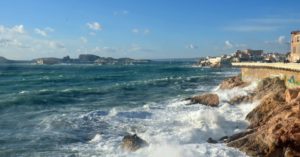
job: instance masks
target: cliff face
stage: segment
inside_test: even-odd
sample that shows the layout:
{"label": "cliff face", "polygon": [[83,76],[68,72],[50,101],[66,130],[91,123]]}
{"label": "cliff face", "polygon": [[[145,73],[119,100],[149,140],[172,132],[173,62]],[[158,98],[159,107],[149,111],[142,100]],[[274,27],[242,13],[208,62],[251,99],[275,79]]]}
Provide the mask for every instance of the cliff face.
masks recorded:
{"label": "cliff face", "polygon": [[289,90],[285,88],[284,82],[277,78],[272,79],[268,78],[261,82],[256,91],[251,97],[254,99],[260,99],[261,103],[252,111],[246,116],[250,123],[249,130],[241,134],[232,136],[231,140],[229,140],[228,145],[229,146],[238,148],[251,156],[256,156],[279,157],[283,156],[287,157],[300,156],[300,89]]}

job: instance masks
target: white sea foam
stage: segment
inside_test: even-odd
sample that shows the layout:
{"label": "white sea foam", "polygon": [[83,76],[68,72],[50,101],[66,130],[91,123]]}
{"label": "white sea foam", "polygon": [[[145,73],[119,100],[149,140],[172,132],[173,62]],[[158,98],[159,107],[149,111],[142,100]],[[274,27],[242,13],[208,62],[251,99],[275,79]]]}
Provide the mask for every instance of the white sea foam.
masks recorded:
{"label": "white sea foam", "polygon": [[[215,156],[239,156],[247,156],[236,149],[227,147],[225,144],[210,144],[205,141],[210,137],[216,139],[242,131],[248,126],[248,122],[244,120],[246,115],[255,107],[257,103],[247,103],[233,106],[226,103],[230,98],[240,94],[246,94],[255,88],[255,84],[242,88],[236,88],[229,90],[219,90],[213,91],[221,97],[221,103],[219,107],[213,108],[208,106],[198,105],[192,105],[186,106],[189,102],[178,99],[174,99],[169,101],[158,103],[152,102],[136,108],[114,108],[107,112],[96,111],[86,114],[78,118],[90,117],[90,120],[102,121],[107,123],[110,126],[102,129],[101,132],[95,134],[90,140],[86,142],[67,145],[64,149],[77,151],[79,156],[108,156],[106,157],[120,156],[141,157],[139,156],[152,157],[164,157],[168,156],[177,157],[185,157],[202,156],[206,157]],[[144,148],[132,153],[122,151],[120,147],[121,140],[126,133],[136,133],[149,143],[149,147]]]}
{"label": "white sea foam", "polygon": [[89,141],[89,143],[99,143],[100,142],[102,138],[100,134],[96,134],[94,138]]}
{"label": "white sea foam", "polygon": [[242,88],[236,87],[232,89],[230,89],[220,90],[219,87],[215,88],[213,91],[217,94],[218,94],[219,97],[221,101],[224,101],[232,99],[234,97],[239,96],[243,96],[247,95],[251,92],[253,92],[253,91],[257,86],[257,82],[252,82],[249,86]]}
{"label": "white sea foam", "polygon": [[29,93],[29,91],[23,90],[18,93],[20,94],[24,94]]}
{"label": "white sea foam", "polygon": [[213,86],[199,85],[198,87],[194,88],[189,88],[184,91],[194,91],[198,92],[209,91],[213,89],[214,87]]}

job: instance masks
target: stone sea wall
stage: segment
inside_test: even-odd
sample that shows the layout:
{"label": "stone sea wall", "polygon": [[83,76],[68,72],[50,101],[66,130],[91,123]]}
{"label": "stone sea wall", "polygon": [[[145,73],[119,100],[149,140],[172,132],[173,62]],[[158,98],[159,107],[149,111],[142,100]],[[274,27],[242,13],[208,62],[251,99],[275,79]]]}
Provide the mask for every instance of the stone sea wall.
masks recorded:
{"label": "stone sea wall", "polygon": [[262,68],[256,67],[245,67],[241,68],[242,79],[243,81],[248,82],[260,80],[270,77],[271,78],[278,77],[285,81],[286,86],[289,88],[295,88],[300,87],[300,72],[298,71],[294,71],[279,69]]}
{"label": "stone sea wall", "polygon": [[300,64],[292,63],[250,63],[245,62],[241,63],[233,63],[233,66],[237,67],[241,67],[242,80],[246,82],[250,82],[264,79],[269,77],[271,78],[278,77],[285,81],[285,85],[289,88],[296,88],[300,87]]}

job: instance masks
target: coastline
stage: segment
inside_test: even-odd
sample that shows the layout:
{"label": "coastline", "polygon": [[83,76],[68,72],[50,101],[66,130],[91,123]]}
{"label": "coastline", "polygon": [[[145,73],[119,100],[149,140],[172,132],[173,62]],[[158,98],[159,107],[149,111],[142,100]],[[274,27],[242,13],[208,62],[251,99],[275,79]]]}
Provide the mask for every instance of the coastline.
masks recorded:
{"label": "coastline", "polygon": [[[266,78],[258,82],[258,85],[254,91],[248,95],[240,96],[231,99],[229,103],[236,105],[246,102],[260,101],[259,103],[252,111],[247,114],[246,118],[250,124],[245,131],[226,137],[219,139],[228,145],[226,146],[237,148],[250,156],[282,157],[280,156],[289,157],[300,156],[300,89],[288,89],[285,84],[284,81],[276,77],[274,78]],[[238,76],[223,81],[220,86],[220,88],[227,89],[244,86],[240,81]],[[208,139],[212,142],[219,142],[214,140]]]}
{"label": "coastline", "polygon": [[[224,80],[218,87],[219,88],[209,93],[206,93],[186,99],[191,102],[184,105],[203,105],[213,107],[211,108],[219,107],[220,101],[229,100],[227,103],[231,105],[238,106],[247,103],[256,103],[252,110],[246,114],[246,120],[250,123],[247,127],[227,136],[224,136],[218,139],[213,139],[212,137],[208,137],[207,142],[213,144],[224,144],[230,147],[236,148],[250,156],[283,157],[292,157],[300,155],[300,94],[300,89],[288,89],[285,85],[284,81],[279,78],[267,78],[253,84],[246,83],[241,80],[241,76],[236,76]],[[242,93],[232,97],[222,96],[222,91],[231,90],[238,90],[240,89]],[[128,141],[123,141],[122,146],[128,147]],[[129,151],[130,149],[130,144],[134,144],[134,139],[129,142]],[[242,89],[248,92],[242,92]],[[142,144],[139,148],[143,147]],[[133,135],[134,138],[137,135]]]}

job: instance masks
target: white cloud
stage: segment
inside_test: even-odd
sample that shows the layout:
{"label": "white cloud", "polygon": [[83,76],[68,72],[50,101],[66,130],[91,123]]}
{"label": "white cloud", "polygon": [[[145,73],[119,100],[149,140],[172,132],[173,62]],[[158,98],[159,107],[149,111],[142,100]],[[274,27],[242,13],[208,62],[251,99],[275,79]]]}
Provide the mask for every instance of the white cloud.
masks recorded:
{"label": "white cloud", "polygon": [[25,34],[25,30],[23,25],[16,25],[10,28],[11,27],[7,27],[0,25],[0,33],[4,33],[9,34],[7,33],[21,34]]}
{"label": "white cloud", "polygon": [[50,27],[46,27],[44,30],[48,32],[54,32],[55,30],[54,29]]}
{"label": "white cloud", "polygon": [[283,36],[279,36],[276,40],[271,41],[267,41],[263,42],[266,44],[270,44],[285,45],[289,45],[289,43],[286,39],[286,37],[282,35]]}
{"label": "white cloud", "polygon": [[60,49],[64,49],[65,48],[64,44],[59,42],[53,41],[49,41],[48,43],[51,48]]}
{"label": "white cloud", "polygon": [[[63,54],[68,52],[67,48],[65,46],[62,42],[53,40],[47,40],[39,38],[35,37],[37,36],[33,36],[28,32],[26,31],[24,26],[22,25],[17,25],[9,27],[7,26],[0,25],[0,56],[3,56],[12,59],[29,59],[41,57],[59,57]],[[50,28],[38,29],[42,31],[49,32],[54,31],[54,29]],[[39,28],[35,29],[33,33],[37,33],[35,31]],[[41,33],[39,30],[38,32]],[[45,34],[42,33],[44,36]]]}
{"label": "white cloud", "polygon": [[25,30],[23,25],[17,25],[15,26],[11,29],[13,32],[22,34],[25,33]]}
{"label": "white cloud", "polygon": [[285,36],[279,36],[277,40],[278,43],[281,44],[285,44],[286,43],[285,38]]}
{"label": "white cloud", "polygon": [[131,30],[133,31],[131,32],[135,33],[139,33],[140,32],[139,29],[135,28]]}
{"label": "white cloud", "polygon": [[132,31],[132,33],[137,34],[142,34],[146,35],[150,33],[150,30],[148,28],[142,29],[134,28],[130,31]]}
{"label": "white cloud", "polygon": [[80,37],[80,39],[81,43],[86,44],[88,42],[87,38],[83,37]]}
{"label": "white cloud", "polygon": [[5,27],[1,25],[0,26],[0,33],[4,33],[5,31]]}
{"label": "white cloud", "polygon": [[36,34],[40,35],[45,37],[49,35],[48,34],[51,32],[54,32],[54,29],[50,27],[47,27],[43,29],[38,28],[34,28],[36,29],[34,30]]}
{"label": "white cloud", "polygon": [[14,47],[21,48],[25,48],[28,46],[23,45],[19,40],[15,39],[4,38],[0,38],[0,47],[6,47],[6,48],[11,46]]}
{"label": "white cloud", "polygon": [[38,28],[34,29],[34,31],[35,33],[44,37],[49,36],[47,35],[51,32],[54,32],[54,29],[50,27],[47,27],[43,29]]}
{"label": "white cloud", "polygon": [[190,45],[186,46],[186,48],[193,49],[198,49],[198,46],[193,44],[188,44]]}
{"label": "white cloud", "polygon": [[228,40],[226,40],[225,43],[225,47],[226,49],[230,49],[233,48],[233,44]]}
{"label": "white cloud", "polygon": [[36,28],[35,30],[35,34],[36,33],[42,36],[46,37],[48,35],[46,31]]}
{"label": "white cloud", "polygon": [[224,44],[225,44],[223,49],[225,50],[230,49],[234,49],[232,48],[240,49],[245,48],[248,46],[245,44],[240,44],[234,43],[228,40],[226,40]]}
{"label": "white cloud", "polygon": [[103,47],[96,47],[90,51],[94,52],[92,53],[100,53],[104,54],[108,53],[108,54],[117,52],[118,50],[118,49],[110,47],[105,46]]}
{"label": "white cloud", "polygon": [[13,41],[10,39],[4,38],[0,38],[0,46],[3,47],[7,47],[8,45],[9,44]]}
{"label": "white cloud", "polygon": [[101,24],[100,24],[97,22],[93,22],[91,23],[87,23],[88,28],[95,31],[102,30],[102,28]]}

